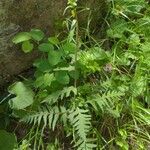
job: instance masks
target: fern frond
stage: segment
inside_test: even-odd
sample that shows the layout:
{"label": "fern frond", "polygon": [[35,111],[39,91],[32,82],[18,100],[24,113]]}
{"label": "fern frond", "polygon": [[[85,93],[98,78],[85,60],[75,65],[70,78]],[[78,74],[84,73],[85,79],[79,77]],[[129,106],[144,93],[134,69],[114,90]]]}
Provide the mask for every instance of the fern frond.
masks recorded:
{"label": "fern frond", "polygon": [[89,139],[86,139],[88,140],[84,141],[80,139],[79,139],[76,144],[75,146],[77,146],[77,150],[92,150],[98,146],[92,142],[95,140],[91,139],[93,140]]}
{"label": "fern frond", "polygon": [[91,129],[91,115],[88,114],[88,110],[82,109],[78,107],[77,108],[76,110],[73,110],[70,112],[69,119],[73,127],[76,137],[77,142],[76,140],[75,143],[75,147],[78,147],[78,149],[87,149],[87,136],[89,132]]}
{"label": "fern frond", "polygon": [[55,104],[53,103],[57,102],[57,101],[60,97],[61,100],[66,97],[66,98],[70,96],[72,91],[74,95],[77,95],[77,89],[75,87],[71,86],[69,87],[64,87],[63,90],[59,90],[55,92],[54,92],[46,98],[43,100],[43,104],[45,102],[49,104]]}
{"label": "fern frond", "polygon": [[112,109],[114,107],[114,103],[115,105],[123,94],[119,92],[113,91],[109,91],[101,95],[100,94],[94,95],[88,98],[87,103],[91,104],[96,111],[101,110],[103,112],[108,109]]}
{"label": "fern frond", "polygon": [[48,110],[47,108],[43,108],[43,110],[40,110],[40,111],[33,114],[28,115],[21,119],[21,121],[25,122],[29,124],[38,125],[38,126],[43,125],[44,127],[49,126],[50,129],[54,130],[57,122],[60,116],[60,112],[61,113],[58,107],[56,107],[56,106]]}
{"label": "fern frond", "polygon": [[68,116],[66,108],[63,106],[60,107],[61,114],[61,118],[60,118],[63,123],[63,125],[66,125],[67,123]]}

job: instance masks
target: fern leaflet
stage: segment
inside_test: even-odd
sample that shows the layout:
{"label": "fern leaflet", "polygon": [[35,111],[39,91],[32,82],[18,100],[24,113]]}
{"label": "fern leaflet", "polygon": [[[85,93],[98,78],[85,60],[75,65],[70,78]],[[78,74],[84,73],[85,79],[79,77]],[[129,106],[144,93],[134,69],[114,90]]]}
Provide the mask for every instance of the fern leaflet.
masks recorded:
{"label": "fern leaflet", "polygon": [[73,110],[70,112],[69,119],[72,125],[76,136],[75,147],[78,147],[79,150],[84,150],[89,148],[87,147],[94,146],[94,144],[90,143],[88,143],[87,138],[87,136],[89,132],[91,129],[91,115],[88,114],[88,110],[82,109],[78,107],[77,106],[76,110]]}
{"label": "fern leaflet", "polygon": [[103,112],[106,110],[111,109],[113,109],[115,103],[117,103],[120,97],[120,96],[124,95],[122,93],[114,91],[110,92],[112,91],[108,91],[108,92],[101,95],[100,94],[94,95],[93,94],[90,98],[89,96],[87,103],[91,104],[96,111],[100,110],[99,109]]}
{"label": "fern leaflet", "polygon": [[50,108],[52,109],[43,108],[43,110],[40,110],[40,111],[33,114],[28,115],[21,119],[21,121],[23,121],[30,124],[38,125],[38,126],[42,124],[44,127],[49,126],[50,129],[54,130],[57,122],[60,116],[60,112],[59,108],[55,106],[56,107]]}
{"label": "fern leaflet", "polygon": [[59,90],[55,92],[54,92],[43,100],[43,104],[45,102],[52,105],[53,103],[54,105],[55,101],[56,103],[59,98],[62,100],[65,96],[66,98],[70,96],[70,95],[72,91],[74,95],[77,95],[77,89],[75,87],[71,86],[69,87],[64,87],[63,90]]}

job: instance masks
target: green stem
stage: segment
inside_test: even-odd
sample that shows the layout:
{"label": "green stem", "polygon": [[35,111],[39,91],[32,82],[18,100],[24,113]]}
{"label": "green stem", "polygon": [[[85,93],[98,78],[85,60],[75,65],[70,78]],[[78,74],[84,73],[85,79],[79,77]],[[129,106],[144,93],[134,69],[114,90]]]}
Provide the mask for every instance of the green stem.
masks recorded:
{"label": "green stem", "polygon": [[77,72],[77,62],[78,56],[77,56],[79,49],[79,29],[78,20],[77,13],[75,10],[76,14],[76,17],[75,15],[76,21],[76,45],[75,58],[75,78],[74,83],[75,89],[77,86],[77,80],[76,76]]}

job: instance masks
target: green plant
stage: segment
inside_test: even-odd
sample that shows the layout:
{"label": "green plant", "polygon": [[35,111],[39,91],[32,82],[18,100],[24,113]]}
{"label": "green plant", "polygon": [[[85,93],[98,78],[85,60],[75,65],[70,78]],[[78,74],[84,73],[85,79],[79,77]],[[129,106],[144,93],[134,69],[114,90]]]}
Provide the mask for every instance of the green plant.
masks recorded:
{"label": "green plant", "polygon": [[[149,71],[150,65],[149,35],[150,31],[149,24],[149,12],[150,8],[147,2],[143,0],[123,0],[109,1],[110,9],[107,20],[109,26],[106,39],[109,43],[109,50],[105,50],[101,44],[90,39],[87,43],[83,41],[80,35],[80,28],[78,22],[78,9],[76,0],[68,0],[68,6],[65,11],[71,10],[71,15],[67,19],[66,23],[69,35],[61,40],[58,36],[47,38],[41,30],[33,29],[29,32],[20,33],[14,37],[13,42],[22,45],[22,50],[27,53],[37,49],[41,52],[41,58],[35,61],[33,65],[36,69],[33,79],[15,83],[9,88],[9,92],[17,96],[9,100],[9,104],[12,109],[12,116],[29,125],[31,129],[20,146],[36,149],[66,149],[65,142],[66,142],[71,149],[86,150],[95,149],[99,150],[106,149],[120,149],[124,150],[133,149],[146,150],[150,143],[149,127],[150,123],[150,111],[149,106],[150,90],[149,86],[150,80],[150,75]],[[50,130],[47,140],[44,140],[46,130]],[[67,141],[63,140],[67,137]]]}
{"label": "green plant", "polygon": [[4,130],[0,130],[0,136],[1,134],[0,139],[0,149],[5,150],[9,150],[14,148],[17,144],[16,138],[14,134],[13,133],[9,133]]}

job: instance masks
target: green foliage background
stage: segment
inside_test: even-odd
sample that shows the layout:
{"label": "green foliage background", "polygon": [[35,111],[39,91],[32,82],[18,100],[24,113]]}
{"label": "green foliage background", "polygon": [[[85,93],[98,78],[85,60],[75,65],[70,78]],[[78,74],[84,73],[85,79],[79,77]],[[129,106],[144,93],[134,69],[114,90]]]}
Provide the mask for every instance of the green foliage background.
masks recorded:
{"label": "green foliage background", "polygon": [[[5,107],[8,112],[5,116],[9,115],[9,119],[21,120],[19,124],[26,124],[27,133],[21,139],[18,143],[14,139],[14,149],[20,150],[37,149],[45,149],[49,150],[68,149],[88,150],[95,149],[99,150],[106,149],[117,149],[126,150],[130,149],[147,150],[150,145],[150,137],[149,133],[150,117],[150,50],[149,48],[150,44],[150,30],[149,26],[150,22],[150,5],[144,0],[110,0],[108,3],[109,7],[109,11],[105,19],[108,26],[105,39],[96,40],[92,35],[88,27],[85,29],[80,28],[78,21],[78,14],[81,10],[77,6],[77,0],[68,0],[68,7],[65,9],[71,13],[64,23],[68,30],[65,38],[60,38],[57,36],[47,38],[41,30],[33,29],[29,32],[24,32],[20,33],[13,38],[13,43],[22,45],[22,49],[26,54],[37,49],[41,54],[41,58],[35,61],[33,65],[36,69],[35,73],[33,78],[17,82],[9,87],[9,91],[10,95],[15,95],[8,102]],[[5,126],[9,127],[9,123],[4,122]],[[108,47],[104,47],[105,43],[107,43]],[[4,99],[2,104],[6,102]]]}

